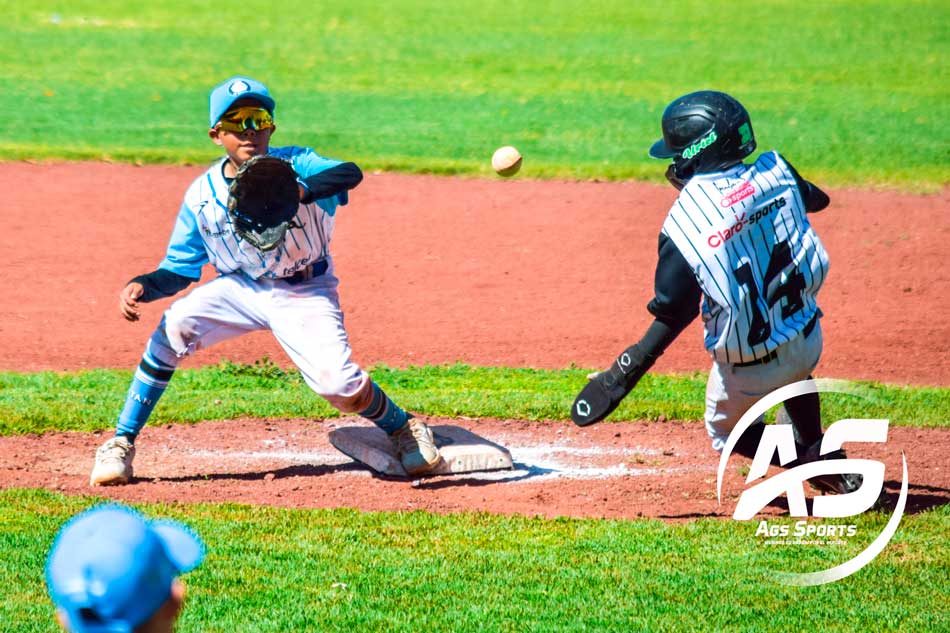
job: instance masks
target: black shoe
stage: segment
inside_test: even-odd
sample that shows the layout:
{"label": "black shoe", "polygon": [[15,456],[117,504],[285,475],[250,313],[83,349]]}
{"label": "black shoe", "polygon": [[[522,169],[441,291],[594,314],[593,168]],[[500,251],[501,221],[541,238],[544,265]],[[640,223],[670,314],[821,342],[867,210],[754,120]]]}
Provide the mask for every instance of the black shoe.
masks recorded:
{"label": "black shoe", "polygon": [[[863,475],[857,474],[843,473],[845,474],[830,474],[813,477],[808,480],[809,486],[821,492],[835,494],[847,494],[857,491],[863,483]],[[819,454],[821,440],[805,450],[804,455],[800,456],[799,463],[804,464],[820,461],[827,461],[847,458],[843,449],[839,449],[824,455]]]}

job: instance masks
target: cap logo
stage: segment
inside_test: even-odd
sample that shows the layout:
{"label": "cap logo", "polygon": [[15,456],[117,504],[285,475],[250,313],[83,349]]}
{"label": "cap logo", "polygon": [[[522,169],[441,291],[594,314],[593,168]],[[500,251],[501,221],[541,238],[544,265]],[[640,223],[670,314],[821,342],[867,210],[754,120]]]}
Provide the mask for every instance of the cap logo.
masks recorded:
{"label": "cap logo", "polygon": [[709,134],[685,149],[682,153],[682,157],[685,159],[690,159],[698,154],[717,140],[717,136],[714,130],[709,133]]}
{"label": "cap logo", "polygon": [[244,80],[238,80],[231,83],[229,87],[229,92],[233,95],[238,95],[250,91],[250,87]]}

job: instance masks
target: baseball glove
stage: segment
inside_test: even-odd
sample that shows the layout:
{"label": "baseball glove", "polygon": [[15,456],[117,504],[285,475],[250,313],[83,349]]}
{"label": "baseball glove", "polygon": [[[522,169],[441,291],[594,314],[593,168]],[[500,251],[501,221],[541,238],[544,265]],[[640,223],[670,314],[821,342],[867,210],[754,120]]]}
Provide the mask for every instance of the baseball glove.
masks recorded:
{"label": "baseball glove", "polygon": [[299,207],[300,197],[296,172],[288,161],[274,156],[263,155],[253,157],[242,164],[238,170],[229,190],[228,212],[235,231],[239,236],[262,251],[272,250],[279,245],[288,229],[294,226],[293,220]]}

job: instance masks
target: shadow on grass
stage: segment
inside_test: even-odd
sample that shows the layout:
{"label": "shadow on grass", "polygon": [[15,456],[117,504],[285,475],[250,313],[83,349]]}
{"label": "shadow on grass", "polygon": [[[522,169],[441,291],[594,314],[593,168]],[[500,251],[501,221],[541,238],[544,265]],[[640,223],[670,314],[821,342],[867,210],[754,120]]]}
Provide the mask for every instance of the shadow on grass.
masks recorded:
{"label": "shadow on grass", "polygon": [[[950,504],[950,489],[920,484],[909,483],[907,501],[904,511],[905,515],[919,514],[937,507]],[[884,506],[889,511],[893,511],[898,499],[901,483],[893,480],[887,480],[884,484]]]}

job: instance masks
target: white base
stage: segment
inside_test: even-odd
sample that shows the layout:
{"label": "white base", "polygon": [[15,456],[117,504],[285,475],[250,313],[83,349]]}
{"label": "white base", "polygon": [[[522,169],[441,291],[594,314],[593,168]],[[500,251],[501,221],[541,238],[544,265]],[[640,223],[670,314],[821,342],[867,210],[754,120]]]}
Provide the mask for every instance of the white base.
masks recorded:
{"label": "white base", "polygon": [[[460,474],[469,472],[513,469],[510,452],[505,448],[458,426],[430,426],[443,459],[442,463],[424,476]],[[353,459],[368,466],[378,473],[391,476],[408,477],[400,462],[390,439],[384,431],[374,426],[350,426],[329,431],[329,441],[334,447]]]}

